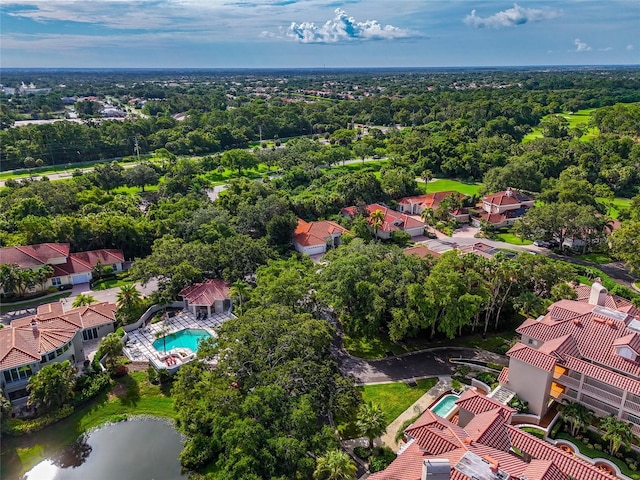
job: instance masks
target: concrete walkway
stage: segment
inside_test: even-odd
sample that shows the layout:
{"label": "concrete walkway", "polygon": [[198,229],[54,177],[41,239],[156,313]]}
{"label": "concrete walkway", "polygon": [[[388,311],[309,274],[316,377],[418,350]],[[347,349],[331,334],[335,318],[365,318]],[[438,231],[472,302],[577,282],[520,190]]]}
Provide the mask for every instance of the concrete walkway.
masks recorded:
{"label": "concrete walkway", "polygon": [[376,441],[376,445],[380,444],[390,447],[395,453],[403,443],[395,440],[395,438],[399,430],[404,422],[422,413],[443,393],[451,389],[451,377],[447,376],[439,377],[438,383],[428,391],[394,420],[387,428],[386,433]]}

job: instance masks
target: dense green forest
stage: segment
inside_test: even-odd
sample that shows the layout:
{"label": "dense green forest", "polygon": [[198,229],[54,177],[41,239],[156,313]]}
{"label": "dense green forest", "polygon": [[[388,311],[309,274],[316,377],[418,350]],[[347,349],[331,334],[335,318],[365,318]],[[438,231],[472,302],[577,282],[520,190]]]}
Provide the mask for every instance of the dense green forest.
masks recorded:
{"label": "dense green forest", "polygon": [[[1,96],[0,158],[4,169],[129,156],[135,153],[150,154],[134,165],[106,162],[62,180],[23,178],[7,180],[0,192],[0,246],[68,241],[73,251],[118,247],[134,263],[129,277],[142,282],[159,279],[155,302],[173,300],[182,287],[207,278],[222,278],[234,286],[238,318],[223,324],[216,341],[199,352],[200,360],[181,369],[173,384],[179,427],[188,437],[181,459],[184,466],[215,478],[311,478],[318,457],[337,446],[336,423],[352,421],[362,401],[352,381],[342,376],[329,350],[337,327],[352,338],[381,338],[389,342],[430,342],[507,329],[522,315],[537,317],[555,300],[576,297],[571,282],[597,277],[597,272],[539,255],[504,251],[490,258],[453,252],[425,259],[402,253],[411,240],[401,234],[386,242],[372,239],[363,206],[377,201],[393,206],[402,197],[428,191],[433,177],[480,183],[480,193],[516,188],[535,196],[537,203],[511,231],[530,240],[557,236],[584,240],[583,252],[598,252],[624,261],[635,271],[640,271],[640,72],[636,69],[543,72],[522,70],[427,72],[329,72],[325,74],[274,72],[263,76],[235,73],[171,75],[144,73],[87,75],[81,83],[64,73],[14,78],[53,88],[47,95]],[[61,121],[42,125],[10,126],[21,119],[56,115],[62,94],[124,104],[136,98],[136,118],[122,120],[87,119],[82,123]],[[350,230],[342,246],[327,253],[319,264],[292,251],[291,239],[298,220],[332,219]],[[589,108],[588,124],[572,125],[563,115]],[[635,301],[637,294],[615,284],[610,290]],[[341,208],[354,205],[358,213],[352,220],[340,214]],[[614,210],[620,224],[612,234]],[[524,138],[536,128],[540,138]],[[218,369],[206,367],[216,357]],[[473,207],[478,197],[465,200]]]}

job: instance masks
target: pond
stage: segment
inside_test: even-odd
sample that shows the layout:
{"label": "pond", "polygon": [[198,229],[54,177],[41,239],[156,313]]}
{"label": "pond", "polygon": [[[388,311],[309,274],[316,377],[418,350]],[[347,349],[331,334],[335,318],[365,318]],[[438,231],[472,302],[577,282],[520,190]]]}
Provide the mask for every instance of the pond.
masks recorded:
{"label": "pond", "polygon": [[140,479],[171,480],[183,477],[178,457],[183,445],[183,441],[179,433],[167,422],[157,419],[135,419],[107,425],[82,436],[73,444],[54,455],[44,460],[26,473],[20,480],[85,480]]}

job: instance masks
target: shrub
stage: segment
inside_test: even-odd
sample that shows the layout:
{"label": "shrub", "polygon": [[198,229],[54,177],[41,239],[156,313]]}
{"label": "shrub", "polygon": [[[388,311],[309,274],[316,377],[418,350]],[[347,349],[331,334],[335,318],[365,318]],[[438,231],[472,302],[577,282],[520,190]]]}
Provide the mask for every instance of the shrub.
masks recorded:
{"label": "shrub", "polygon": [[376,447],[373,452],[371,459],[369,463],[369,472],[374,473],[383,470],[396,458],[396,454],[388,447]]}
{"label": "shrub", "polygon": [[160,383],[160,379],[158,373],[153,366],[149,365],[148,369],[147,370],[149,382],[153,384],[157,384]]}
{"label": "shrub", "polygon": [[358,446],[354,448],[354,454],[358,457],[364,460],[368,459],[371,455],[371,451],[368,448],[360,446]]}
{"label": "shrub", "polygon": [[75,393],[72,401],[75,406],[78,406],[86,402],[97,395],[103,390],[110,386],[111,383],[109,377],[106,373],[93,373],[86,375],[82,375],[78,378],[74,389]]}
{"label": "shrub", "polygon": [[3,431],[9,435],[14,436],[21,436],[39,431],[50,425],[71,415],[74,411],[74,407],[71,405],[65,405],[56,412],[44,415],[31,419],[9,419],[3,427]]}

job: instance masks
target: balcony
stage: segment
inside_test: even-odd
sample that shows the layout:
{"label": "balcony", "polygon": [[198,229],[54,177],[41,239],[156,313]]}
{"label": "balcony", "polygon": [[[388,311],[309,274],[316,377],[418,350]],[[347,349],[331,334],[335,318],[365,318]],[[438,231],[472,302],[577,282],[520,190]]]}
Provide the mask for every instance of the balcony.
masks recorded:
{"label": "balcony", "polygon": [[580,381],[569,376],[565,374],[563,374],[558,377],[555,376],[555,370],[554,372],[554,379],[558,380],[558,383],[571,388],[578,389],[580,384]]}
{"label": "balcony", "polygon": [[583,384],[583,392],[588,392],[591,396],[596,397],[603,400],[605,403],[613,405],[618,406],[623,402],[621,396],[614,394],[588,384]]}
{"label": "balcony", "polygon": [[640,404],[634,402],[629,400],[626,400],[624,406],[625,409],[630,410],[637,412],[640,412]]}

